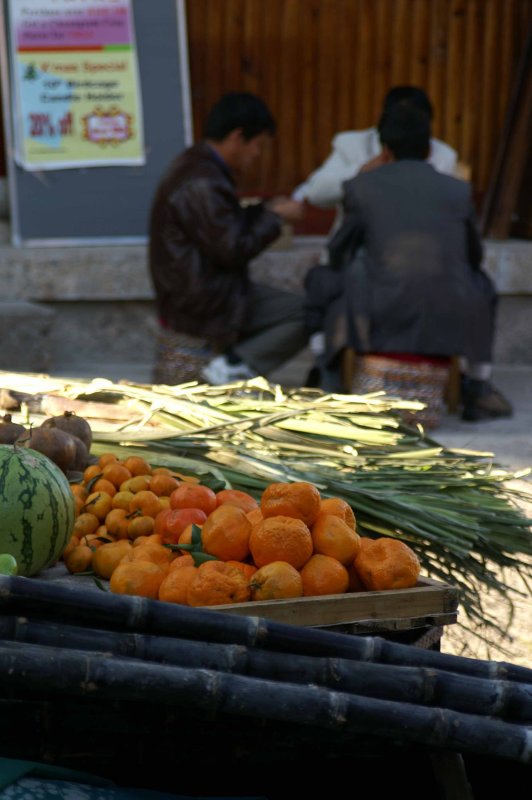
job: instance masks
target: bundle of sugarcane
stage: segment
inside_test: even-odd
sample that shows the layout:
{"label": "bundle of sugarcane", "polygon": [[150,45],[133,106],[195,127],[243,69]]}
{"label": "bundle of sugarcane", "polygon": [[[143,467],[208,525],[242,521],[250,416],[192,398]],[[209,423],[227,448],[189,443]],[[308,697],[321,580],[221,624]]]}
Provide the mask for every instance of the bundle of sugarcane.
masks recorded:
{"label": "bundle of sugarcane", "polygon": [[[529,472],[512,472],[496,464],[491,453],[446,449],[425,434],[421,427],[404,426],[399,412],[423,407],[418,404],[378,394],[361,396],[327,395],[315,390],[283,389],[260,378],[248,382],[216,387],[194,384],[149,387],[98,380],[65,383],[62,389],[53,381],[53,395],[89,403],[135,404],[135,420],[100,429],[93,424],[93,452],[140,453],[152,464],[214,473],[217,478],[258,497],[271,481],[308,481],[316,484],[322,495],[345,498],[356,514],[359,531],[365,535],[384,535],[404,539],[414,548],[428,576],[458,586],[461,604],[467,616],[466,626],[481,631],[481,635],[498,634],[505,623],[482,604],[486,590],[494,590],[508,600],[511,615],[511,589],[502,572],[507,568],[523,577],[524,582],[532,576],[532,545],[531,524],[517,504],[522,494],[508,482]],[[45,393],[45,383],[40,379],[39,392]]]}
{"label": "bundle of sugarcane", "polygon": [[[23,578],[0,578],[0,684],[3,694],[22,700],[42,695],[52,699],[62,695],[149,705],[177,711],[182,707],[210,717],[260,718],[301,726],[334,731],[348,742],[360,736],[512,760],[525,764],[532,764],[529,741],[532,730],[532,670],[471,660],[374,639],[348,636],[158,602],[143,598],[110,595]],[[185,753],[185,742],[181,739],[180,750]]]}

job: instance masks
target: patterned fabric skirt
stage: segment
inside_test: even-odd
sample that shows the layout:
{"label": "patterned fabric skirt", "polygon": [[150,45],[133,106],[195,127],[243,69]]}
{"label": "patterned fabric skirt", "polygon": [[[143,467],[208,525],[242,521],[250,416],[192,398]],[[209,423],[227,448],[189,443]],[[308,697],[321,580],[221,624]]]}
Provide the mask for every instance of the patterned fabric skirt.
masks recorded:
{"label": "patterned fabric skirt", "polygon": [[403,419],[410,424],[420,423],[426,428],[434,428],[439,424],[445,407],[444,394],[449,377],[450,365],[444,362],[440,364],[433,361],[405,361],[384,356],[373,355],[357,356],[352,388],[352,393],[363,394],[384,390],[388,395],[406,400],[415,400],[425,404],[426,408],[420,411],[402,413]]}
{"label": "patterned fabric skirt", "polygon": [[202,382],[201,369],[216,355],[207,340],[161,327],[157,338],[156,357],[153,378],[155,384],[175,385],[192,381]]}

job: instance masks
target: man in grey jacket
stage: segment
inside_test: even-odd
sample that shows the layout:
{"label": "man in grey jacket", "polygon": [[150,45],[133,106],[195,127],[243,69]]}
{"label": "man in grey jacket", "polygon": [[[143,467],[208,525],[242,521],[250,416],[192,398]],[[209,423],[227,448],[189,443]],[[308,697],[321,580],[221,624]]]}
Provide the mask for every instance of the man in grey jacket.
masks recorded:
{"label": "man in grey jacket", "polygon": [[[398,104],[384,114],[379,125],[382,148],[382,165],[344,182],[343,223],[329,243],[330,269],[342,278],[331,282],[331,303],[326,312],[329,352],[331,359],[341,346],[350,345],[359,353],[385,354],[402,357],[407,354],[437,358],[463,354],[471,364],[491,364],[496,292],[488,276],[481,270],[482,248],[477,229],[470,185],[437,171],[426,161],[430,139],[430,120],[425,113],[409,105]],[[478,419],[477,402],[490,388],[486,381],[472,378],[464,398],[464,419]],[[317,286],[311,292],[306,306],[318,305],[311,298],[327,293]]]}

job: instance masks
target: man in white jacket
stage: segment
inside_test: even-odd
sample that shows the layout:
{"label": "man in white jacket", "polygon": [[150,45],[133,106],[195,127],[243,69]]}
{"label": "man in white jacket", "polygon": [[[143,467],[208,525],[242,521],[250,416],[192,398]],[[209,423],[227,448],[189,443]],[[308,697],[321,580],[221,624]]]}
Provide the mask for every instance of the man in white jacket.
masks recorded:
{"label": "man in white jacket", "polygon": [[[297,187],[292,196],[295,200],[305,200],[309,203],[318,207],[329,208],[340,204],[343,198],[342,184],[362,171],[380,166],[384,161],[377,127],[372,127],[364,130],[339,132],[333,139],[331,153],[321,166],[310,175],[308,179]],[[424,90],[411,86],[399,86],[391,89],[384,99],[383,112],[397,103],[407,103],[415,106],[426,112],[431,119],[433,115],[432,105]],[[454,149],[442,141],[431,137],[431,149],[427,161],[439,172],[457,177],[458,156]]]}

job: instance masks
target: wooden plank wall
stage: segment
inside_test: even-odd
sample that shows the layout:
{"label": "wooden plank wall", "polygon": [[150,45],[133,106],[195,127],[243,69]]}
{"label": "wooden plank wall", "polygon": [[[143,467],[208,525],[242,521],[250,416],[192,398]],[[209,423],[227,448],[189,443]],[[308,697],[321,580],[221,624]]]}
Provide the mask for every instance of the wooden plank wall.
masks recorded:
{"label": "wooden plank wall", "polygon": [[435,107],[433,133],[457,149],[461,160],[471,165],[473,186],[480,197],[487,189],[519,56],[532,16],[532,0],[187,0],[192,99],[195,133],[199,137],[207,111],[224,91],[251,91],[265,97],[278,122],[278,135],[246,188],[267,193],[289,192],[328,156],[332,136],[340,130],[369,127],[376,122],[386,91],[395,84],[417,84],[427,91]]}

